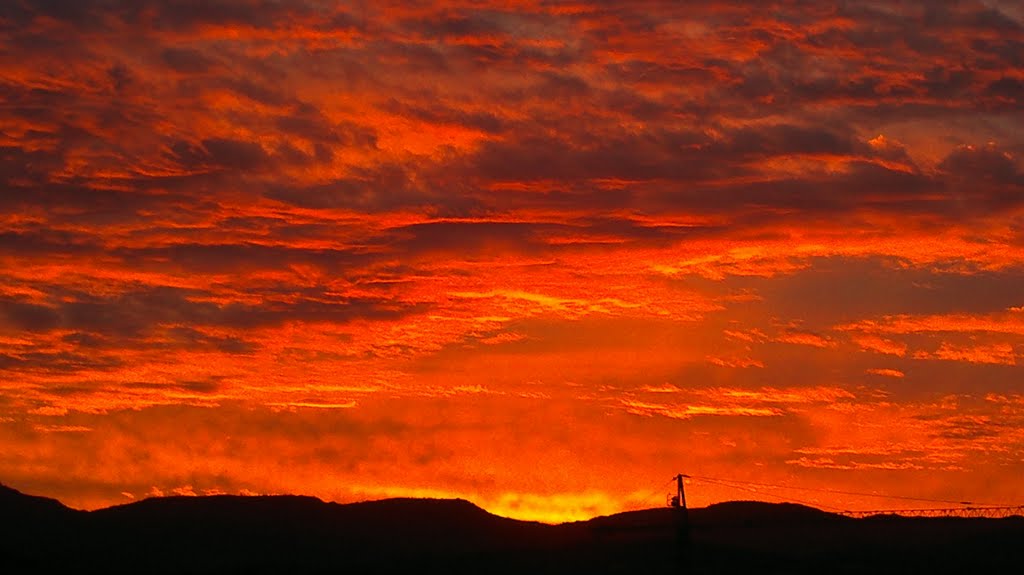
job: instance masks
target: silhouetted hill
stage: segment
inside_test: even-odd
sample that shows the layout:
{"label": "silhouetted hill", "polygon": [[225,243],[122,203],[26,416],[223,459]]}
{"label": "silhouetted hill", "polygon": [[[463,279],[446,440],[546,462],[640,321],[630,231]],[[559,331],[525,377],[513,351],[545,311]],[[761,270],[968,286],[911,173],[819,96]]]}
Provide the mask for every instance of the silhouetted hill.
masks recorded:
{"label": "silhouetted hill", "polygon": [[29,496],[0,485],[0,573],[388,573],[413,572],[516,573],[708,573],[1013,572],[1024,558],[1024,519],[991,520],[879,518],[855,520],[799,505],[750,502],[729,502],[689,511],[689,530],[678,530],[680,515],[670,508],[634,511],[563,525],[547,525],[498,517],[464,500],[397,499],[341,505],[303,496],[228,496],[155,498],[90,512],[74,511],[51,499]]}
{"label": "silhouetted hill", "polygon": [[[850,518],[802,505],[787,503],[771,503],[748,501],[734,501],[713,504],[705,508],[689,509],[688,516],[690,526],[696,528],[730,526],[778,525],[783,524],[789,525],[812,522],[816,524],[823,522],[838,521],[850,521]],[[617,528],[631,527],[639,528],[671,525],[675,519],[675,510],[667,508],[659,508],[626,512],[592,519],[585,523],[600,527]]]}
{"label": "silhouetted hill", "polygon": [[705,508],[695,509],[691,512],[691,520],[696,524],[718,525],[727,524],[786,524],[814,522],[849,521],[847,517],[803,505],[790,503],[770,503],[751,501],[733,501],[713,504]]}
{"label": "silhouetted hill", "polygon": [[5,517],[19,517],[23,519],[52,518],[74,514],[76,511],[71,509],[54,499],[36,496],[27,495],[4,485],[0,484],[0,509]]}
{"label": "silhouetted hill", "polygon": [[266,542],[298,549],[323,545],[355,555],[369,547],[385,545],[391,550],[405,552],[462,552],[504,548],[529,537],[530,528],[539,525],[495,516],[464,500],[396,499],[342,505],[302,496],[261,496],[249,497],[224,495],[205,497],[174,497],[156,498],[96,511],[89,515],[92,522],[107,530],[137,531],[141,525],[147,539],[178,539],[200,547],[231,534],[251,542]]}

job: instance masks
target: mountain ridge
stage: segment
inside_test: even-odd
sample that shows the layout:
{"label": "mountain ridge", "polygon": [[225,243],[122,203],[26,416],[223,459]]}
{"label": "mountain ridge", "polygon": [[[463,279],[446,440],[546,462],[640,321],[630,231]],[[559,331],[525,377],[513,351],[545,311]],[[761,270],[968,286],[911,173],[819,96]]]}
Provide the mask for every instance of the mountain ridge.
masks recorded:
{"label": "mountain ridge", "polygon": [[[345,508],[375,507],[384,510],[390,507],[410,506],[421,507],[427,511],[431,505],[447,506],[465,511],[470,509],[496,518],[523,523],[547,525],[565,525],[586,523],[624,517],[637,514],[670,512],[669,508],[653,508],[630,510],[573,521],[554,524],[537,521],[507,517],[493,513],[464,498],[425,498],[397,497],[342,503],[324,500],[314,496],[290,494],[269,494],[247,495],[236,494],[152,496],[142,499],[90,510],[80,510],[67,506],[57,499],[27,494],[0,482],[0,509],[9,501],[19,496],[26,502],[21,505],[57,508],[71,512],[102,515],[146,508],[198,505],[208,503],[222,503],[252,505],[260,505],[272,502],[292,505],[303,504],[310,507],[323,506]],[[717,518],[725,518],[732,515],[770,516],[774,513],[843,518],[843,516],[806,505],[791,503],[775,503],[747,500],[735,500],[715,503],[701,508],[690,508],[689,512],[699,517],[705,515]]]}
{"label": "mountain ridge", "polygon": [[910,565],[915,569],[941,573],[988,568],[999,571],[1024,559],[1018,542],[1024,539],[1024,517],[1007,520],[918,520],[903,518],[884,521],[853,519],[801,505],[744,501],[722,503],[690,510],[688,528],[683,528],[681,513],[669,508],[638,510],[556,525],[512,519],[495,515],[464,499],[428,499],[398,498],[343,504],[298,495],[230,495],[157,497],[91,511],[77,511],[53,499],[28,495],[0,485],[0,572],[153,573],[328,573],[346,569],[363,574],[427,570],[460,573],[586,573],[677,572],[683,565],[696,572],[810,572],[900,572]]}

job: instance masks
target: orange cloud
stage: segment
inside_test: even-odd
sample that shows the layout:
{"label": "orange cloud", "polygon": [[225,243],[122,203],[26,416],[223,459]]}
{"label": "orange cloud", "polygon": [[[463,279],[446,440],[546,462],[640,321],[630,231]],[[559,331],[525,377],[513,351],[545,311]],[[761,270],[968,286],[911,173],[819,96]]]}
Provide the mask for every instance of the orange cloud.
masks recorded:
{"label": "orange cloud", "polygon": [[902,357],[906,355],[907,349],[907,345],[899,342],[873,335],[867,334],[856,334],[852,336],[852,340],[863,350]]}
{"label": "orange cloud", "polygon": [[977,363],[1016,365],[1017,355],[1012,345],[1008,344],[976,345],[978,346],[961,347],[944,342],[937,350],[931,353],[927,352],[918,352],[913,356],[918,359],[936,359],[954,361],[963,361]]}
{"label": "orange cloud", "polygon": [[905,373],[899,370],[887,368],[873,368],[866,370],[867,373],[881,376],[886,377],[901,378],[905,378]]}
{"label": "orange cloud", "polygon": [[798,332],[788,332],[779,336],[774,340],[783,343],[788,343],[800,345],[806,345],[821,348],[826,348],[835,347],[836,343],[826,338],[814,333]]}

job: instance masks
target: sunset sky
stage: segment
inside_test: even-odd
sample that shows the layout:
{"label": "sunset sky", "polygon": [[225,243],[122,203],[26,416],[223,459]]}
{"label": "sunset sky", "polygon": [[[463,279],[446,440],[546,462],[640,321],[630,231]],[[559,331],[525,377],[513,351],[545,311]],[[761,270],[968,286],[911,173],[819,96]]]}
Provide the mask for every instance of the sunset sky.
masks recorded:
{"label": "sunset sky", "polygon": [[[820,489],[999,504],[1024,503],[1024,80],[1024,1],[600,2],[504,1],[333,2],[309,0],[8,0],[0,12],[0,483],[84,509],[164,494],[300,493],[340,502],[400,496],[461,497],[506,517],[562,521],[663,504],[675,473]],[[943,506],[817,491],[740,490],[695,480],[687,485],[690,504],[790,496],[831,510]]]}

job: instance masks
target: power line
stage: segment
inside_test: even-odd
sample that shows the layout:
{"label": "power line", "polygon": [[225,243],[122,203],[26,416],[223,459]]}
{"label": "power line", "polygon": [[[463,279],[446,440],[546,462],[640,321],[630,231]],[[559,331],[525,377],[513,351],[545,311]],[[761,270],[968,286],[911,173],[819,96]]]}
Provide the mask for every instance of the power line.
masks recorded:
{"label": "power line", "polygon": [[783,501],[788,502],[798,503],[812,507],[829,509],[835,511],[844,511],[840,508],[824,504],[818,502],[812,502],[795,498],[790,496],[785,497],[772,494],[739,485],[731,484],[726,481],[716,480],[709,478],[701,478],[683,475],[700,481],[717,484],[734,489],[741,490]]}
{"label": "power line", "polygon": [[[958,505],[975,505],[975,503],[970,501],[960,501],[904,496],[840,490],[824,488],[798,487],[766,483],[717,478],[703,476],[699,476],[683,475],[692,479],[713,482],[728,482],[738,484],[769,488],[797,490],[869,497],[898,500],[905,500],[935,503],[942,503]],[[998,506],[993,503],[992,506]]]}
{"label": "power line", "polygon": [[703,481],[720,485],[730,488],[765,496],[775,499],[787,502],[798,503],[810,506],[819,507],[825,507],[836,510],[840,509],[833,507],[816,502],[812,502],[795,498],[789,496],[785,497],[768,493],[751,488],[729,483],[725,481],[712,480],[704,478]]}
{"label": "power line", "polygon": [[664,497],[664,489],[676,480],[673,478],[667,482],[651,490],[651,494],[646,496],[645,498],[641,500],[640,505],[647,505],[656,497]]}
{"label": "power line", "polygon": [[1024,515],[1024,505],[1017,506],[991,506],[923,509],[919,508],[913,509],[862,510],[840,512],[846,516],[856,518],[862,518],[885,514],[909,517],[927,517],[1000,518]]}

